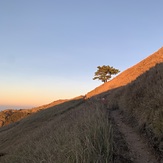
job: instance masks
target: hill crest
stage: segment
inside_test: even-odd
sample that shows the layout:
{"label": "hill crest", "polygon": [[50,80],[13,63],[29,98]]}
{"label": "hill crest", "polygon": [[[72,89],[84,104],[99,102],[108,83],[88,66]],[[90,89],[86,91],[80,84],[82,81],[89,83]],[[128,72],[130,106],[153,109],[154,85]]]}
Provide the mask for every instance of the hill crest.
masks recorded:
{"label": "hill crest", "polygon": [[121,73],[116,77],[109,81],[103,84],[91,91],[86,94],[86,98],[90,98],[91,97],[107,91],[118,87],[123,86],[131,82],[137,78],[139,76],[148,70],[153,67],[157,64],[163,62],[163,47],[157,51],[146,58],[133,66],[129,68]]}

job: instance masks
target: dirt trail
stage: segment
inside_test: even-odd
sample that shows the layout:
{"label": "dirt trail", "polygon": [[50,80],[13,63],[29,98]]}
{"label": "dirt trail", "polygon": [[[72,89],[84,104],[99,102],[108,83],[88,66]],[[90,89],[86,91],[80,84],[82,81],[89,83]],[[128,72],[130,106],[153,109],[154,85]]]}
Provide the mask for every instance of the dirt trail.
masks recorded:
{"label": "dirt trail", "polygon": [[147,140],[143,139],[136,131],[134,128],[126,124],[123,120],[123,116],[120,112],[119,110],[112,110],[111,112],[110,110],[110,115],[114,121],[118,129],[123,136],[127,144],[130,151],[130,155],[132,159],[133,163],[163,163],[162,161],[158,161],[156,158],[155,154],[152,151],[148,145],[148,144]]}

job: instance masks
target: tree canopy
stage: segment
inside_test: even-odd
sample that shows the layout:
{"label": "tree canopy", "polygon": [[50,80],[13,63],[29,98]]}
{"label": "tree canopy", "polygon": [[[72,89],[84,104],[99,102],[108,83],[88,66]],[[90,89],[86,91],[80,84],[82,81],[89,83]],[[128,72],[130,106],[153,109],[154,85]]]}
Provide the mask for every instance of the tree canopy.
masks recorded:
{"label": "tree canopy", "polygon": [[100,80],[105,83],[106,82],[113,76],[111,75],[114,75],[120,72],[119,70],[114,68],[115,67],[110,67],[108,64],[107,66],[105,65],[101,66],[98,66],[97,69],[98,69],[95,73],[93,80],[99,79]]}

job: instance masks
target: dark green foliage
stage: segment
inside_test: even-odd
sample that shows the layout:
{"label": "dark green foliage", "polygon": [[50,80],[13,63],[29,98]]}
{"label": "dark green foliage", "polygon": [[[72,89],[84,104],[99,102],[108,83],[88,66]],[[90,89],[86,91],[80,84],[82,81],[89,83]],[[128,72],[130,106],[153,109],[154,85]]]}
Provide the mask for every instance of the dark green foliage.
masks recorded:
{"label": "dark green foliage", "polygon": [[120,72],[119,70],[114,68],[115,67],[111,67],[108,65],[109,66],[104,65],[103,66],[99,66],[97,67],[98,69],[95,73],[95,78],[94,76],[93,80],[98,79],[105,83],[106,82],[111,78],[111,76],[116,74]]}

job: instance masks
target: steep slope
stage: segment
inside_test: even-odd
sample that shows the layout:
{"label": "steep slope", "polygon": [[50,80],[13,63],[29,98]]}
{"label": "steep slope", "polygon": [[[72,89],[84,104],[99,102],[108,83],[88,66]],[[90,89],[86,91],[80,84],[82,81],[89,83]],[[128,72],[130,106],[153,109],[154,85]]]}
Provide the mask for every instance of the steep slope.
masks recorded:
{"label": "steep slope", "polygon": [[128,69],[123,72],[115,78],[110,81],[107,82],[96,88],[88,93],[87,92],[86,98],[89,98],[96,95],[104,92],[118,87],[123,86],[129,83],[134,80],[139,76],[148,70],[152,67],[153,67],[158,63],[163,62],[163,47],[156,52],[140,62]]}
{"label": "steep slope", "polygon": [[162,62],[153,67],[144,73],[140,76],[134,81],[125,86],[114,89],[105,94],[107,103],[107,107],[110,109],[117,109],[123,112],[124,117],[127,122],[132,126],[138,130],[139,130],[141,135],[145,134],[148,139],[156,150],[160,152],[160,155],[163,154],[163,62]]}

